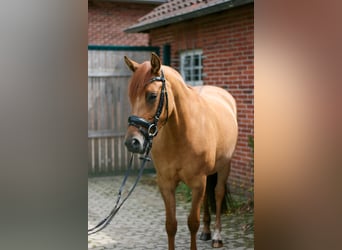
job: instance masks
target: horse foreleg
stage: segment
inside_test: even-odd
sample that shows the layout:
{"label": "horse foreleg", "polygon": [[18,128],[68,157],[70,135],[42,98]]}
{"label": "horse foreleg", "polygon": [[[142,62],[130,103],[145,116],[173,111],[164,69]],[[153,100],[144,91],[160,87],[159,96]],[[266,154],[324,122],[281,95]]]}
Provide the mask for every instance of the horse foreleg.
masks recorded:
{"label": "horse foreleg", "polygon": [[225,196],[226,188],[226,181],[228,173],[224,174],[220,173],[222,174],[218,174],[217,184],[215,188],[216,211],[216,215],[215,228],[214,233],[212,239],[212,247],[215,248],[219,248],[223,246],[223,243],[221,235],[221,214],[222,202]]}
{"label": "horse foreleg", "polygon": [[166,219],[165,225],[168,237],[168,249],[170,250],[174,250],[175,248],[175,237],[177,230],[176,210],[175,193],[175,187],[174,187],[170,185],[166,185],[163,182],[163,186],[159,186],[164,202],[165,205]]}
{"label": "horse foreleg", "polygon": [[212,240],[212,247],[217,248],[222,247],[223,245],[221,234],[221,206],[224,195],[224,189],[221,188],[217,186],[215,190],[216,208],[216,217],[215,228]]}
{"label": "horse foreleg", "polygon": [[206,179],[206,177],[203,177],[201,181],[197,183],[195,187],[192,187],[192,206],[189,217],[188,218],[188,226],[190,231],[191,237],[191,250],[195,250],[197,249],[196,242],[196,236],[199,228],[200,222],[200,211],[201,203],[202,203],[205,191]]}
{"label": "horse foreleg", "polygon": [[203,228],[202,232],[200,236],[200,240],[206,241],[211,239],[210,223],[211,221],[210,213],[209,208],[209,203],[208,198],[206,193],[204,197],[203,208]]}

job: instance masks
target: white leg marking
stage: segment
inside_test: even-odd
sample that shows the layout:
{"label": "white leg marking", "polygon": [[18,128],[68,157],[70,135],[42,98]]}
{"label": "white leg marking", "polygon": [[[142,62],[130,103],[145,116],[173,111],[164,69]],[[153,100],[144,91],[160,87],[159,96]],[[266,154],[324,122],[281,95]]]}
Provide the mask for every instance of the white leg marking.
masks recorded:
{"label": "white leg marking", "polygon": [[221,235],[219,230],[217,229],[215,229],[212,239],[213,240],[221,240],[222,241]]}

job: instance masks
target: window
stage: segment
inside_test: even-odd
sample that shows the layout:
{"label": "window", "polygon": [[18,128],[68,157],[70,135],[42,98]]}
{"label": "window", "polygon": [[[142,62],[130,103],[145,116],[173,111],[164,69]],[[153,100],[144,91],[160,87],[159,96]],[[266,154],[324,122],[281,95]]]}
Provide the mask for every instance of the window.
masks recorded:
{"label": "window", "polygon": [[182,75],[186,83],[194,86],[203,84],[202,77],[202,50],[192,50],[188,51],[185,51],[180,54],[181,59],[180,68],[181,75]]}

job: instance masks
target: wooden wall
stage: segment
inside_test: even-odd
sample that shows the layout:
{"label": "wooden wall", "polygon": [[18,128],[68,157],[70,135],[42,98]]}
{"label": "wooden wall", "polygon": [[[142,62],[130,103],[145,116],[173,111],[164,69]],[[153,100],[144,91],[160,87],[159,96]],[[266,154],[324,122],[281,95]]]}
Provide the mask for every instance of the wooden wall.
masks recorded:
{"label": "wooden wall", "polygon": [[[151,47],[147,47],[149,51],[122,51],[106,49],[107,50],[88,50],[88,175],[104,175],[124,171],[127,166],[130,154],[126,149],[124,145],[124,138],[127,127],[127,120],[130,113],[130,107],[128,99],[127,87],[131,72],[124,63],[124,55],[129,57],[138,62],[142,62],[150,59],[151,51]],[[139,162],[136,158],[134,168],[138,168]]]}

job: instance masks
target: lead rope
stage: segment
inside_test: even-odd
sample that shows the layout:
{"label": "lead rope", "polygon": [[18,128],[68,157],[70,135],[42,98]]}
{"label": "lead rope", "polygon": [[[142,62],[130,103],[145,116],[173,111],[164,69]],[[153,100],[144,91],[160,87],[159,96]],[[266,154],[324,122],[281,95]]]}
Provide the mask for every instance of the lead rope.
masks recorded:
{"label": "lead rope", "polygon": [[138,175],[135,182],[129,191],[126,197],[120,202],[123,188],[125,185],[131,169],[133,160],[133,153],[131,156],[128,168],[125,175],[124,179],[121,185],[118,193],[118,197],[115,205],[110,214],[97,224],[97,225],[90,229],[88,229],[88,235],[93,234],[102,230],[110,223],[118,211],[134,190],[142,175],[146,162],[152,160],[149,158],[149,154],[152,147],[152,143],[153,137],[157,135],[158,131],[157,124],[161,115],[164,102],[164,97],[166,97],[166,119],[164,125],[168,119],[168,98],[163,70],[161,70],[161,76],[153,78],[149,82],[158,81],[162,81],[162,87],[159,104],[158,103],[157,111],[154,117],[154,122],[150,123],[144,119],[134,116],[130,116],[128,119],[128,123],[139,128],[139,131],[141,125],[147,129],[147,133],[142,132],[147,140],[146,150],[144,156],[138,158],[142,161]]}
{"label": "lead rope", "polygon": [[121,207],[128,198],[131,195],[140,179],[142,175],[146,162],[150,161],[151,160],[148,155],[152,146],[152,140],[149,140],[147,145],[147,149],[146,150],[145,155],[139,158],[142,161],[138,175],[133,185],[126,196],[122,201],[121,203],[120,203],[122,192],[132,167],[133,159],[134,154],[132,153],[130,158],[129,165],[126,172],[122,183],[119,189],[117,198],[116,203],[114,207],[107,217],[106,217],[95,226],[92,228],[88,229],[88,235],[91,235],[98,232],[102,230],[110,223]]}

